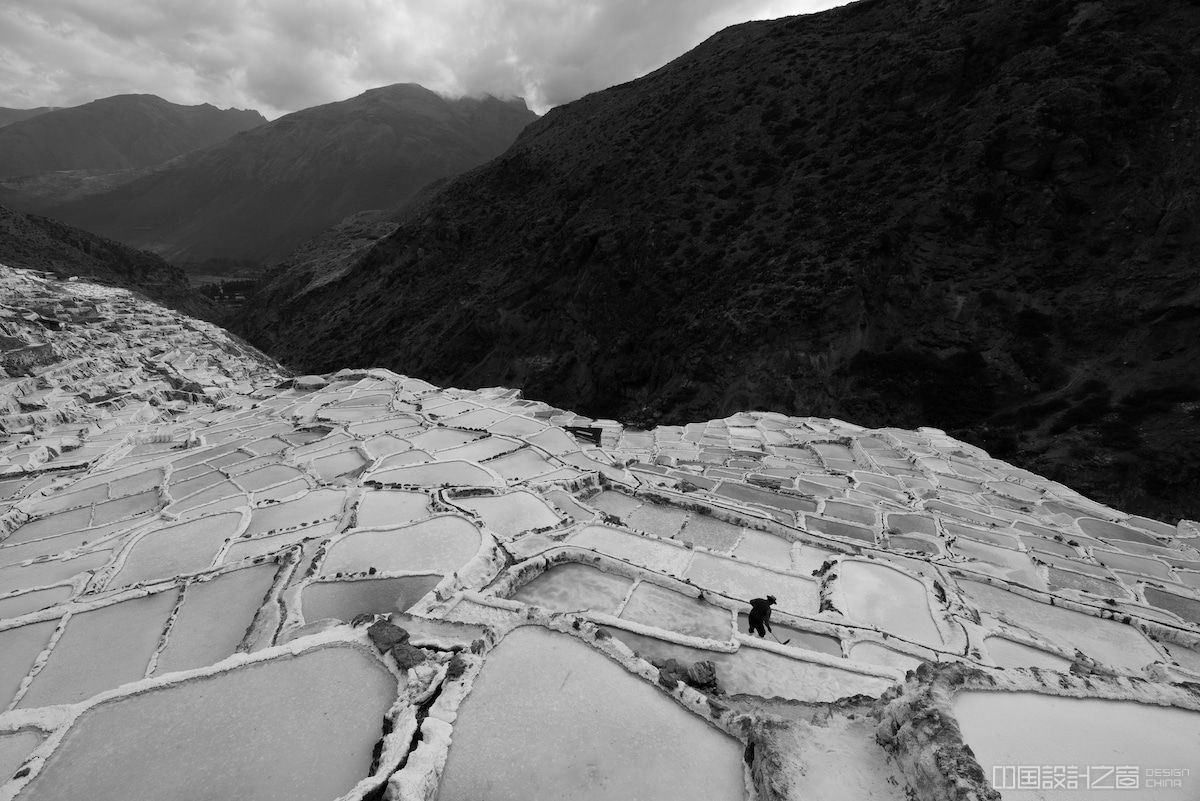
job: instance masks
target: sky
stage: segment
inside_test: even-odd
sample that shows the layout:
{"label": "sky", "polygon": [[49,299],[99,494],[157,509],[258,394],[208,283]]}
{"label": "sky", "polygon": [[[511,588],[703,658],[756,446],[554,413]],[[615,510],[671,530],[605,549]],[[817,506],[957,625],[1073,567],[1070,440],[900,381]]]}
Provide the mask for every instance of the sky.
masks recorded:
{"label": "sky", "polygon": [[841,4],[844,0],[1,0],[0,5],[0,107],[72,106],[116,94],[149,92],[176,103],[257,109],[271,119],[295,110],[347,98],[378,86],[412,81],[449,96],[492,94],[501,97],[523,96],[538,113],[591,92],[641,76],[680,55],[720,29],[739,22],[813,12]]}

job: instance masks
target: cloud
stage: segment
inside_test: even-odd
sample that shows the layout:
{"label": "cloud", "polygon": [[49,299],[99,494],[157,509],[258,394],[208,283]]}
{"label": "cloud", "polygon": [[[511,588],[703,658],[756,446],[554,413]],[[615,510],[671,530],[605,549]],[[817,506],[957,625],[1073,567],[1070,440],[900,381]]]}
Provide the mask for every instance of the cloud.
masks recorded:
{"label": "cloud", "polygon": [[175,102],[258,108],[269,117],[358,94],[369,87],[412,81],[446,94],[522,95],[539,112],[590,92],[635,78],[664,64],[729,24],[825,9],[845,0],[436,0],[111,0],[6,0],[0,7],[0,106],[74,105],[117,93],[153,93]]}

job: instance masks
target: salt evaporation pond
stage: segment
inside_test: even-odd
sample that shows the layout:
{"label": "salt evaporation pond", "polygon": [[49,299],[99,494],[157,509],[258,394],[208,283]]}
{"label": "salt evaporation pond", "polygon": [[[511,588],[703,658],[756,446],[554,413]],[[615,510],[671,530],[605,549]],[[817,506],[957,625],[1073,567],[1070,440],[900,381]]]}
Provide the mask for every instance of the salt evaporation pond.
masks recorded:
{"label": "salt evaporation pond", "polygon": [[399,524],[428,517],[431,498],[423,493],[404,491],[376,491],[367,493],[362,497],[357,510],[357,527],[366,528]]}
{"label": "salt evaporation pond", "polygon": [[712,605],[698,599],[696,594],[687,595],[643,581],[634,590],[621,614],[622,618],[696,637],[718,640],[731,640],[733,631],[731,610]]}
{"label": "salt evaporation pond", "polygon": [[518,440],[495,436],[474,441],[460,446],[439,451],[439,460],[462,460],[470,462],[477,462],[516,450],[523,444]]}
{"label": "salt evaporation pond", "polygon": [[337,521],[330,521],[270,536],[236,540],[228,548],[222,560],[222,564],[229,564],[278,551],[291,545],[313,539],[325,539],[334,533],[338,525]]}
{"label": "salt evaporation pond", "polygon": [[444,515],[401,528],[384,530],[355,531],[331,546],[322,568],[322,576],[368,571],[372,568],[379,572],[400,571],[451,573],[464,565],[478,552],[481,542],[479,530],[465,518],[452,515]]}
{"label": "salt evaporation pond", "polygon": [[224,542],[235,534],[242,521],[240,512],[228,512],[151,531],[140,538],[129,549],[119,572],[109,583],[110,588],[201,571],[209,567]]}
{"label": "salt evaporation pond", "polygon": [[106,564],[112,556],[111,551],[99,551],[68,559],[37,562],[23,566],[15,566],[0,568],[0,594],[23,589],[28,589],[62,583],[81,573],[93,570]]}
{"label": "salt evaporation pond", "polygon": [[54,646],[46,663],[35,677],[18,705],[25,708],[82,701],[95,694],[144,677],[150,660],[158,645],[168,617],[176,602],[177,595],[173,590],[114,604],[74,615],[69,620],[63,633]]}
{"label": "salt evaporation pond", "polygon": [[778,609],[785,612],[799,614],[815,614],[819,607],[817,583],[811,579],[776,572],[734,560],[697,552],[684,575],[696,585],[717,591],[744,602],[752,598],[773,594],[778,598]]}
{"label": "salt evaporation pond", "polygon": [[39,654],[44,650],[57,626],[58,620],[52,620],[0,631],[0,711],[7,707],[17,692],[23,680],[27,676]]}
{"label": "salt evaporation pond", "polygon": [[0,786],[12,776],[19,768],[31,751],[43,741],[44,735],[39,732],[28,730],[0,734]]}
{"label": "salt evaporation pond", "polygon": [[984,641],[986,649],[998,666],[1006,668],[1035,667],[1059,671],[1068,671],[1072,665],[1071,661],[1055,654],[1002,637],[987,637]]}
{"label": "salt evaporation pond", "polygon": [[597,551],[657,572],[678,575],[682,573],[691,559],[692,552],[684,548],[667,545],[655,538],[638,536],[603,526],[587,526],[581,531],[571,536],[569,541],[572,545]]}
{"label": "salt evaporation pond", "polygon": [[234,571],[204,582],[191,583],[185,590],[183,604],[171,627],[166,647],[160,654],[155,669],[155,675],[212,664],[234,653],[253,622],[275,578],[276,565],[268,564]]}
{"label": "salt evaporation pond", "polygon": [[72,588],[64,585],[39,590],[35,590],[17,595],[0,598],[0,619],[11,619],[67,600],[74,594]]}
{"label": "salt evaporation pond", "polygon": [[9,545],[27,542],[64,533],[70,531],[86,528],[90,525],[91,515],[90,506],[79,509],[50,515],[32,520],[19,527],[5,539],[5,544]]}
{"label": "salt evaporation pond", "polygon": [[1145,637],[1134,627],[1112,620],[1107,620],[1044,603],[1040,603],[1008,591],[974,581],[960,581],[959,586],[979,609],[1009,620],[1055,643],[1063,642],[1072,648],[1077,648],[1090,657],[1113,666],[1136,670],[1162,658]]}
{"label": "salt evaporation pond", "polygon": [[940,647],[943,641],[933,618],[925,585],[918,580],[886,565],[844,560],[837,569],[837,590],[847,608],[841,610],[849,616],[869,623],[882,630],[922,644]]}
{"label": "salt evaporation pond", "polygon": [[253,509],[251,520],[244,534],[251,536],[326,520],[341,513],[346,496],[345,491],[321,489],[313,491],[298,500]]}
{"label": "salt evaporation pond", "polygon": [[[646,683],[572,637],[526,626],[509,633],[491,654],[458,712],[453,738],[437,798],[441,801],[462,801],[484,798],[494,801],[637,799],[692,801],[696,799],[741,799],[745,797],[741,744],[685,710]],[[537,760],[538,770],[530,770],[530,759]]]}
{"label": "salt evaporation pond", "polygon": [[373,747],[382,735],[381,721],[396,697],[397,680],[364,650],[349,645],[319,648],[296,657],[285,657],[103,703],[84,713],[38,773],[17,797],[26,801],[76,799],[95,801],[127,801],[170,798],[194,801],[224,801],[228,799],[288,799],[292,801],[329,801],[340,796],[369,774]]}
{"label": "salt evaporation pond", "polygon": [[510,537],[528,530],[554,526],[561,522],[557,514],[541,499],[529,492],[521,491],[499,496],[480,496],[454,499],[453,504],[478,514],[486,526],[493,531],[505,537]]}
{"label": "salt evaporation pond", "polygon": [[623,521],[629,527],[655,535],[662,538],[670,538],[679,533],[688,517],[688,512],[669,506],[651,503],[644,503],[624,516]]}
{"label": "salt evaporation pond", "polygon": [[554,467],[540,455],[529,448],[523,448],[510,454],[488,461],[487,466],[505,478],[511,481],[522,481],[551,471]]}
{"label": "salt evaporation pond", "polygon": [[308,584],[303,590],[302,599],[303,614],[306,622],[329,618],[350,622],[358,615],[366,613],[383,614],[399,611],[406,611],[437,585],[443,579],[440,574],[374,579],[362,579],[350,581],[321,581]]}
{"label": "salt evaporation pond", "polygon": [[[675,536],[677,540],[724,553],[732,551],[742,537],[742,528],[738,526],[704,515],[692,514],[683,530]],[[748,554],[746,558],[756,561],[765,561]]]}
{"label": "salt evaporation pond", "polygon": [[[772,620],[772,629],[767,638],[772,634],[781,641],[788,641],[789,646],[815,651],[837,657],[843,657],[840,639],[833,636],[800,630]],[[748,616],[745,612],[738,615],[738,630],[750,635]]]}
{"label": "salt evaporation pond", "polygon": [[[1039,694],[977,691],[960,693],[952,705],[966,744],[970,746],[986,775],[1006,799],[1027,799],[1041,801],[1072,801],[1106,795],[1106,789],[1121,797],[1139,797],[1161,801],[1192,801],[1200,790],[1200,713],[1125,701],[1070,698]],[[1079,771],[1078,788],[1019,790],[1009,769],[1018,766],[1062,766]],[[1184,769],[1191,774],[1180,778],[1181,787],[1161,783],[1164,777],[1151,775],[1149,771]],[[1136,786],[1116,785],[1115,766],[1123,766],[1121,774],[1137,778]],[[1088,778],[1108,784],[1087,786]]]}
{"label": "salt evaporation pond", "polygon": [[866,641],[856,643],[849,648],[849,659],[896,669],[907,672],[919,666],[923,662],[920,658],[908,655],[874,642]]}
{"label": "salt evaporation pond", "polygon": [[502,482],[493,474],[473,463],[459,460],[402,466],[377,470],[368,475],[369,480],[387,483],[422,486],[499,486]]}
{"label": "salt evaporation pond", "polygon": [[791,568],[791,542],[780,537],[751,529],[746,529],[740,541],[733,552],[738,558],[765,565],[778,569],[787,570]]}
{"label": "salt evaporation pond", "polygon": [[623,576],[607,573],[591,566],[569,563],[554,566],[537,576],[519,589],[512,597],[527,604],[557,611],[574,611],[591,610],[613,614],[623,601],[633,581]]}

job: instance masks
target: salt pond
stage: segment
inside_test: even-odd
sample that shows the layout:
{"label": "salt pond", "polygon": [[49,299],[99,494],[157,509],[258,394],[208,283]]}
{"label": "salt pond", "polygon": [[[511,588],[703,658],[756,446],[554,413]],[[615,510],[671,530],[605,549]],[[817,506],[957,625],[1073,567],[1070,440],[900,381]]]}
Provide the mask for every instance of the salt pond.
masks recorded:
{"label": "salt pond", "polygon": [[201,571],[211,566],[214,558],[226,540],[232,538],[241,525],[242,515],[236,511],[197,519],[151,531],[140,538],[130,547],[118,572],[109,582],[109,586],[114,587]]}
{"label": "salt pond", "polygon": [[1014,593],[977,582],[959,581],[960,586],[970,599],[980,608],[999,615],[1044,637],[1052,642],[1064,644],[1069,649],[1078,648],[1090,657],[1113,666],[1136,670],[1162,658],[1141,633],[1131,626],[1111,620],[1107,620],[1028,599]]}
{"label": "salt pond", "polygon": [[568,563],[554,566],[537,576],[519,589],[512,597],[525,603],[557,611],[568,611],[589,610],[614,614],[629,590],[632,583],[631,579],[602,571],[591,566]]}
{"label": "salt pond", "polygon": [[942,637],[933,619],[929,596],[923,583],[888,565],[849,560],[841,562],[837,569],[837,591],[843,605],[842,611],[850,617],[869,623],[880,629],[921,644],[937,647],[942,646]]}
{"label": "salt pond", "polygon": [[58,624],[58,619],[44,622],[29,624],[16,628],[0,631],[0,710],[6,708],[10,703],[41,652],[45,649]]}
{"label": "salt pond", "polygon": [[[1136,797],[1180,801],[1195,799],[1200,785],[1200,713],[1128,702],[1071,698],[1025,693],[965,692],[954,698],[953,709],[966,742],[974,752],[985,772],[1006,798],[1045,801],[1070,801],[1107,795],[1106,789],[1123,796],[1132,788]],[[1065,766],[1081,771],[1078,788],[1018,790],[1013,773],[1016,766]],[[1154,778],[1146,772],[1161,769],[1189,770],[1180,787],[1148,783]],[[1132,775],[1135,785],[1116,785],[1116,765],[1124,777]],[[1086,785],[1089,778],[1106,784]]]}
{"label": "salt pond", "polygon": [[62,743],[17,798],[28,801],[86,798],[92,801],[175,798],[202,801],[238,798],[286,798],[292,801],[329,801],[344,793],[369,774],[373,746],[381,738],[381,717],[395,699],[397,681],[364,651],[348,646],[319,648],[296,657],[284,656],[253,666],[102,703],[84,714],[72,727]]}
{"label": "salt pond", "polygon": [[401,528],[371,531],[354,531],[331,546],[321,571],[324,576],[368,571],[373,568],[380,572],[401,571],[451,573],[466,564],[479,550],[481,539],[478,529],[464,518],[453,515],[443,515]]}
{"label": "salt pond", "polygon": [[919,666],[923,660],[895,650],[875,642],[866,641],[853,644],[849,650],[849,659],[896,669],[907,672]]}
{"label": "salt pond", "polygon": [[17,595],[0,598],[0,619],[13,618],[62,602],[73,596],[72,587],[63,585],[39,590],[35,590]]}
{"label": "salt pond", "polygon": [[[840,639],[833,636],[800,630],[773,620],[771,630],[766,639],[770,640],[773,633],[775,639],[787,642],[790,646],[823,653],[837,657],[843,657]],[[750,634],[748,619],[748,614],[742,612],[738,617],[738,630],[743,633]]]}
{"label": "salt pond", "polygon": [[738,600],[746,602],[752,598],[773,594],[778,598],[778,610],[796,614],[815,614],[819,607],[817,584],[810,579],[775,572],[733,560],[697,552],[684,575],[696,585],[717,591]]}
{"label": "salt pond", "polygon": [[370,480],[386,483],[420,486],[499,486],[503,482],[483,468],[471,462],[453,460],[444,462],[433,462],[424,464],[408,465],[376,470],[368,475]]}
{"label": "salt pond", "polygon": [[427,574],[392,578],[364,579],[349,581],[321,581],[308,584],[303,590],[302,605],[305,621],[312,621],[328,618],[349,622],[362,613],[383,614],[399,611],[406,611],[437,585],[442,579],[441,574]]}
{"label": "salt pond", "polygon": [[559,516],[541,499],[529,492],[519,491],[500,496],[479,496],[460,498],[453,501],[458,506],[478,514],[488,528],[505,537],[510,537],[527,530],[554,526],[561,522]]}
{"label": "salt pond", "polygon": [[193,582],[186,587],[182,606],[171,627],[166,647],[160,654],[154,671],[156,675],[178,670],[185,670],[214,663],[233,653],[250,627],[275,578],[276,565],[268,564],[233,571],[203,582]]}
{"label": "salt pond", "polygon": [[58,559],[36,562],[22,566],[12,566],[0,568],[0,594],[6,594],[13,591],[63,583],[81,573],[94,570],[108,563],[112,556],[111,550],[87,553],[70,559]]}
{"label": "salt pond", "polygon": [[0,786],[16,772],[29,753],[43,741],[44,735],[39,732],[31,730],[26,730],[9,733],[0,733]]}
{"label": "salt pond", "polygon": [[621,614],[622,618],[696,637],[717,640],[728,640],[732,638],[733,624],[730,610],[712,605],[698,599],[695,592],[688,595],[643,581],[634,590]]}
{"label": "salt pond", "polygon": [[1006,668],[1036,667],[1059,671],[1068,671],[1072,665],[1071,661],[1055,654],[1003,637],[987,637],[984,642],[986,649],[998,666]]}
{"label": "salt pond", "polygon": [[42,669],[37,674],[18,705],[25,708],[52,704],[75,703],[95,694],[144,677],[151,657],[157,648],[168,617],[178,597],[174,589],[145,597],[129,600],[73,615]]}
{"label": "salt pond", "polygon": [[[570,636],[525,626],[510,633],[491,654],[460,709],[454,726],[453,741],[437,797],[441,801],[487,798],[491,801],[533,801],[557,799],[654,799],[658,801],[745,798],[741,744],[687,712],[646,683]],[[530,770],[530,758],[537,759],[537,770]]]}
{"label": "salt pond", "polygon": [[362,497],[357,510],[357,525],[364,528],[399,524],[420,519],[428,516],[430,505],[430,496],[417,492],[381,490],[367,493]]}

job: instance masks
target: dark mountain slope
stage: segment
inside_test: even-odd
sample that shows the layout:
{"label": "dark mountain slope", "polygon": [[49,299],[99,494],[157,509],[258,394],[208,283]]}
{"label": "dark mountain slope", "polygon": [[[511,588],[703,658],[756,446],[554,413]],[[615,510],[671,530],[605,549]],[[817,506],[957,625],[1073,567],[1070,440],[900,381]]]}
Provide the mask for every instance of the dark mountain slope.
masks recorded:
{"label": "dark mountain slope", "polygon": [[299,111],[209,149],[191,154],[120,187],[46,210],[47,214],[110,237],[158,252],[174,261],[228,258],[262,261],[283,257],[299,244],[351,214],[368,209],[388,208],[403,202],[426,183],[474,167],[503,151],[535,116],[521,101],[504,102],[494,98],[447,100],[419,86],[408,84],[374,89],[352,99]]}
{"label": "dark mountain slope", "polygon": [[13,123],[41,115],[50,111],[55,110],[51,107],[40,107],[29,109],[18,109],[14,108],[0,107],[0,128]]}
{"label": "dark mountain slope", "polygon": [[222,110],[209,105],[185,106],[174,104],[152,95],[118,95],[75,107],[55,110],[0,128],[0,176],[27,175],[52,171],[86,169],[118,170],[156,164],[189,151],[219,142],[238,132],[263,124],[266,120],[256,111]]}
{"label": "dark mountain slope", "polygon": [[195,316],[212,319],[218,312],[210,301],[191,287],[184,273],[153,254],[135,250],[46,218],[22,213],[0,206],[0,265],[52,272],[63,277],[79,276],[94,281],[135,289],[166,305]]}
{"label": "dark mountain slope", "polygon": [[1180,0],[869,0],[822,14],[731,27],[653,74],[556,109],[528,129],[501,158],[451,183],[338,282],[297,298],[262,296],[245,328],[256,342],[300,368],[317,370],[351,362],[381,364],[443,384],[522,386],[531,396],[633,422],[701,420],[746,407],[842,417],[870,425],[937,425],[1126,509],[1167,517],[1200,516],[1200,287],[1197,276],[1200,98],[1200,6]]}

